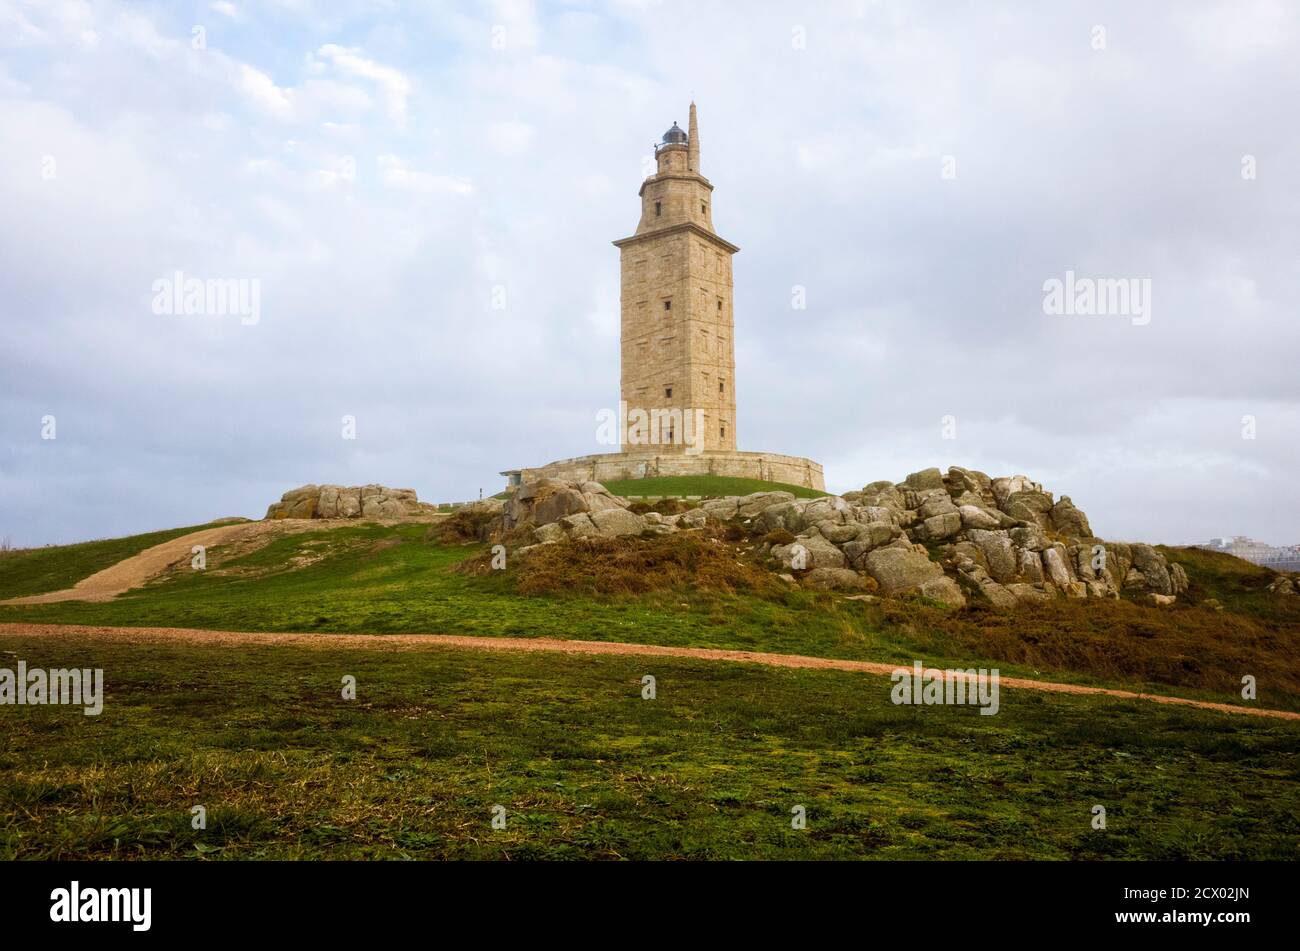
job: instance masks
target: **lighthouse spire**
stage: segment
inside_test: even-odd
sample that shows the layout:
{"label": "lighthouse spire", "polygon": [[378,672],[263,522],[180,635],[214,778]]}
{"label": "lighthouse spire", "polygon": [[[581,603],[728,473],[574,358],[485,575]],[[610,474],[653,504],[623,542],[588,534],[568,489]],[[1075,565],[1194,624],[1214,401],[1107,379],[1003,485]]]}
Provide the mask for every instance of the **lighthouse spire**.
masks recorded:
{"label": "lighthouse spire", "polygon": [[699,144],[696,108],[695,101],[691,101],[689,110],[688,138],[688,170],[700,174],[699,161]]}

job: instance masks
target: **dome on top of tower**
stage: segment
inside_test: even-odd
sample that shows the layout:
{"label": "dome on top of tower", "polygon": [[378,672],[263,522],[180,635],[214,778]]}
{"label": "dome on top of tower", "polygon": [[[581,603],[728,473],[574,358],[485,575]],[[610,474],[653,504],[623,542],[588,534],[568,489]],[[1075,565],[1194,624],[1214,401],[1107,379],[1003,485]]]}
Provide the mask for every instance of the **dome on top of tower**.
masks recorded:
{"label": "dome on top of tower", "polygon": [[673,126],[663,135],[663,143],[668,144],[685,144],[688,140],[688,136],[686,132],[679,127],[674,120]]}

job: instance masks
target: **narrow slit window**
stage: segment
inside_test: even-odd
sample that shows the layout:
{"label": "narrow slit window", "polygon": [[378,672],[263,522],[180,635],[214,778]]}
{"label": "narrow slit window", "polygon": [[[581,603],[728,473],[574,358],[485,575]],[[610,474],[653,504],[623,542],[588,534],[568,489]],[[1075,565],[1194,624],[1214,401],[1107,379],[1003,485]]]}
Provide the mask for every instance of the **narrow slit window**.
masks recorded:
{"label": "narrow slit window", "polygon": [[662,206],[660,201],[656,201],[654,204],[656,218],[662,215]]}
{"label": "narrow slit window", "polygon": [[665,398],[672,398],[672,387],[665,387]]}

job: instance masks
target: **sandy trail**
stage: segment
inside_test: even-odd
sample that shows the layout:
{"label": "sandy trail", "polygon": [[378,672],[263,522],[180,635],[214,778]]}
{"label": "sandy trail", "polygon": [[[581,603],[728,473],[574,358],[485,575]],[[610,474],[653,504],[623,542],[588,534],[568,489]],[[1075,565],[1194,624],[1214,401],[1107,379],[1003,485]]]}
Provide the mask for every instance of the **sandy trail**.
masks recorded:
{"label": "sandy trail", "polygon": [[[759,664],[772,667],[845,671],[887,676],[902,665],[750,651],[677,647],[621,642],[419,634],[314,634],[218,631],[177,628],[145,628],[42,624],[0,623],[0,637],[85,637],[116,642],[139,643],[187,642],[217,646],[286,645],[314,648],[381,650],[460,649],[491,651],[547,652],[589,655],[626,655]],[[1000,687],[1077,695],[1097,695],[1128,700],[1142,700],[1236,714],[1300,721],[1300,713],[1122,690],[1026,679],[1000,677]]]}
{"label": "sandy trail", "polygon": [[357,524],[354,520],[321,519],[317,520],[287,520],[243,522],[204,529],[158,544],[83,579],[70,588],[0,601],[0,604],[40,604],[72,600],[105,601],[134,588],[140,587],[180,563],[188,563],[192,556],[192,547],[196,545],[211,546],[237,544],[243,550],[265,544],[277,535]]}

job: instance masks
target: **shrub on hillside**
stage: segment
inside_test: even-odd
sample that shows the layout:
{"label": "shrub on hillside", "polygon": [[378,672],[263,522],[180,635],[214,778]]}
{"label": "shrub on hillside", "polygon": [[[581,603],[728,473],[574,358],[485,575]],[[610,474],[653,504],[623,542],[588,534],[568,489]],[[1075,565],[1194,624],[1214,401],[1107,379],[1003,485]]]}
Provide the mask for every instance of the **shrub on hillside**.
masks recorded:
{"label": "shrub on hillside", "polygon": [[638,594],[681,587],[725,593],[744,592],[776,592],[784,590],[783,583],[767,570],[743,559],[734,548],[695,534],[683,534],[638,538],[592,538],[536,547],[515,557],[512,567],[514,589],[521,595],[595,594],[600,595]]}

